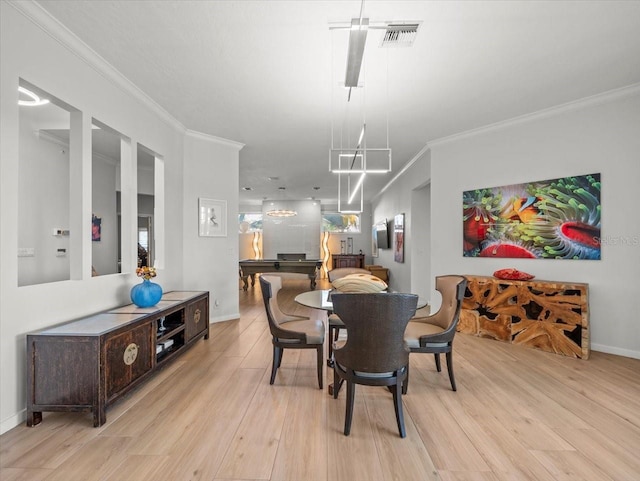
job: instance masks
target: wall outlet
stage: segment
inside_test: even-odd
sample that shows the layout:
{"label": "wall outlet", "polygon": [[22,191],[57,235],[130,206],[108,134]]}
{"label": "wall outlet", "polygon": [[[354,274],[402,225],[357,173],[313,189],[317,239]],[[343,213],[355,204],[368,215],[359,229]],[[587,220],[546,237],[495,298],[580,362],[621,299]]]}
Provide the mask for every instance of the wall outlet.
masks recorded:
{"label": "wall outlet", "polygon": [[66,249],[64,248],[60,248],[56,250],[56,256],[58,257],[62,257],[66,256]]}
{"label": "wall outlet", "polygon": [[217,299],[215,299],[214,302],[214,306],[215,308],[219,308],[220,306],[219,300]]}
{"label": "wall outlet", "polygon": [[35,255],[35,248],[18,248],[18,257],[34,257]]}

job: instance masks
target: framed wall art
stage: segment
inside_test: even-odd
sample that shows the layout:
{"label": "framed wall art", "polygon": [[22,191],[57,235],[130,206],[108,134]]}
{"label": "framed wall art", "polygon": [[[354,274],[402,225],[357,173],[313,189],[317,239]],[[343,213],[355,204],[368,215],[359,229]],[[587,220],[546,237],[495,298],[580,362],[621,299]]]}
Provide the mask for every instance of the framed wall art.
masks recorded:
{"label": "framed wall art", "polygon": [[463,257],[572,259],[597,260],[601,259],[601,177],[599,173],[582,175],[496,187],[475,189],[463,192],[462,206],[463,222]]}
{"label": "framed wall art", "polygon": [[394,259],[396,262],[403,263],[404,261],[404,214],[399,214],[394,217],[394,227],[393,231],[394,235]]}
{"label": "framed wall art", "polygon": [[226,201],[201,198],[199,200],[199,236],[208,237],[226,237],[227,233],[227,208]]}
{"label": "framed wall art", "polygon": [[97,216],[94,214],[92,214],[92,241],[95,242],[100,242],[101,240],[101,228],[102,218]]}
{"label": "framed wall art", "polygon": [[372,228],[372,257],[376,259],[379,255],[378,251],[377,234],[377,227],[375,224]]}

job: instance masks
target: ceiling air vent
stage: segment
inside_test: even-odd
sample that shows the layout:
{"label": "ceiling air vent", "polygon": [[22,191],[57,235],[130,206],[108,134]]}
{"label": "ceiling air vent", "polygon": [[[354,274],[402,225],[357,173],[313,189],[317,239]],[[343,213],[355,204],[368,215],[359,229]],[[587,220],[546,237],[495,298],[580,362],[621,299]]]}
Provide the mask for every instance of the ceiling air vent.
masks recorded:
{"label": "ceiling air vent", "polygon": [[381,43],[380,47],[408,47],[412,45],[415,39],[420,23],[407,23],[401,24],[395,23],[393,24],[388,24]]}

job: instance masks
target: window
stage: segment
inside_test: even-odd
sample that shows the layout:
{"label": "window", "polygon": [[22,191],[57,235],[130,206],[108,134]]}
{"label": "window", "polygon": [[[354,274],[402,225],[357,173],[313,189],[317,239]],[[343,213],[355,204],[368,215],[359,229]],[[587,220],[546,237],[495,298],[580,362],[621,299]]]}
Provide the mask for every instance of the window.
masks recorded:
{"label": "window", "polygon": [[361,233],[361,223],[360,214],[323,213],[322,218],[322,231],[336,233]]}
{"label": "window", "polygon": [[239,232],[242,233],[260,232],[263,230],[262,217],[262,213],[240,213],[238,216],[239,228]]}

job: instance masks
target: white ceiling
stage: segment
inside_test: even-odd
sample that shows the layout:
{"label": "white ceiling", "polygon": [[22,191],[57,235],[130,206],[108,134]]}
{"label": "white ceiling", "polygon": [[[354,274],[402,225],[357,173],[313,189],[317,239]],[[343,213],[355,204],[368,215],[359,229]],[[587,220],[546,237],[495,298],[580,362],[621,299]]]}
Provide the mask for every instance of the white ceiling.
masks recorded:
{"label": "white ceiling", "polygon": [[[314,196],[326,203],[336,202],[338,181],[328,172],[332,111],[332,71],[345,68],[338,56],[346,54],[347,31],[329,31],[330,24],[347,22],[360,14],[361,1],[149,1],[58,1],[40,1],[40,5],[189,129],[247,144],[240,152],[240,204],[259,203],[265,198],[305,199]],[[640,82],[640,1],[375,1],[365,0],[363,16],[375,21],[422,21],[415,43],[411,48],[380,49],[376,31],[370,33],[365,54],[367,126],[389,119],[389,134],[393,157],[393,173],[380,176],[367,175],[364,199],[370,199],[430,141]],[[367,136],[367,146],[376,147],[382,140]],[[277,190],[279,186],[287,187],[286,196]],[[242,190],[245,185],[254,188],[249,193]]]}

